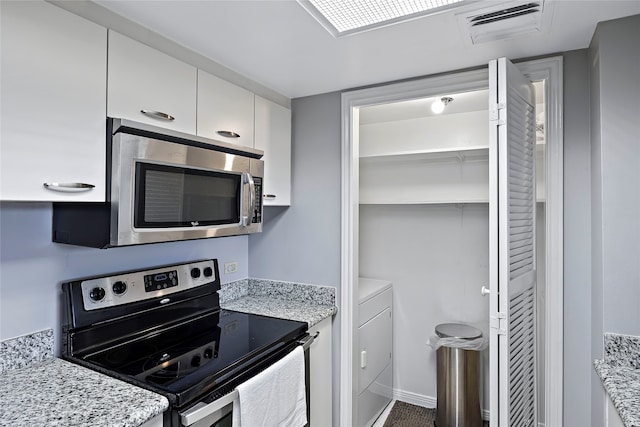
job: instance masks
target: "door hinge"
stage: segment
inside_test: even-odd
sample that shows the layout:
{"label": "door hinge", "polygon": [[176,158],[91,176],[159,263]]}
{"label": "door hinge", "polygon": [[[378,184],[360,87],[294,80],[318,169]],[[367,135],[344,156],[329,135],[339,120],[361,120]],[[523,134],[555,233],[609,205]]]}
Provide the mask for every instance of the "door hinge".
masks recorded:
{"label": "door hinge", "polygon": [[498,335],[506,335],[507,331],[507,323],[506,314],[502,312],[497,312],[495,316],[490,316],[490,328],[495,329]]}
{"label": "door hinge", "polygon": [[489,110],[489,121],[498,125],[504,125],[505,123],[504,118],[501,118],[500,111],[505,109],[505,104],[503,103],[494,103],[496,104],[491,104]]}

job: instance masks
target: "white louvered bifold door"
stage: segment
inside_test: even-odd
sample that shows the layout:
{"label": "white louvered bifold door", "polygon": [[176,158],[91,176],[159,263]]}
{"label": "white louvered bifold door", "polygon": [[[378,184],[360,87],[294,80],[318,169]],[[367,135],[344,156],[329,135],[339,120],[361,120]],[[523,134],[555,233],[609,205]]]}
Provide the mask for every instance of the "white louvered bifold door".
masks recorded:
{"label": "white louvered bifold door", "polygon": [[535,300],[536,296],[535,221],[536,206],[535,195],[535,93],[532,85],[511,62],[504,58],[489,62],[490,86],[490,281],[492,291],[490,297],[490,427],[537,427],[536,392],[536,331]]}

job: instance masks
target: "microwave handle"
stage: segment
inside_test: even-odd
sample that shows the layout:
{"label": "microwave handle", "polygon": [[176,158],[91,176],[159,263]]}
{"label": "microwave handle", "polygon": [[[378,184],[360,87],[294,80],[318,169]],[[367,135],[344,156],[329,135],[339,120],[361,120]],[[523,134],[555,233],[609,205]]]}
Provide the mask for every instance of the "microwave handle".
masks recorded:
{"label": "microwave handle", "polygon": [[246,211],[247,215],[242,217],[242,225],[246,227],[250,225],[253,217],[253,213],[255,209],[256,202],[255,187],[255,183],[253,178],[251,174],[245,172],[243,175],[243,183],[248,183],[249,187],[249,204],[247,212]]}

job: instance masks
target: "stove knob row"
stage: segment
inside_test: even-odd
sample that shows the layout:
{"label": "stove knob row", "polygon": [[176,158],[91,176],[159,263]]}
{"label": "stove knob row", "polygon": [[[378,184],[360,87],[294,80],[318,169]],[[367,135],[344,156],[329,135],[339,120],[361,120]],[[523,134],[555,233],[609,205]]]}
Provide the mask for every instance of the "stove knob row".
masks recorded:
{"label": "stove knob row", "polygon": [[213,274],[213,269],[210,267],[205,267],[201,272],[201,268],[195,267],[191,269],[190,273],[192,278],[195,279],[200,278],[201,274],[208,278],[212,276]]}
{"label": "stove knob row", "polygon": [[200,355],[196,355],[192,357],[191,364],[193,367],[197,367],[201,365],[201,357]]}
{"label": "stove knob row", "polygon": [[90,299],[97,302],[98,301],[102,300],[105,296],[106,292],[105,291],[102,287],[95,287],[90,291],[89,295]]}
{"label": "stove knob row", "polygon": [[127,289],[127,285],[126,282],[122,281],[117,281],[112,285],[112,289],[115,295],[121,295],[125,293]]}

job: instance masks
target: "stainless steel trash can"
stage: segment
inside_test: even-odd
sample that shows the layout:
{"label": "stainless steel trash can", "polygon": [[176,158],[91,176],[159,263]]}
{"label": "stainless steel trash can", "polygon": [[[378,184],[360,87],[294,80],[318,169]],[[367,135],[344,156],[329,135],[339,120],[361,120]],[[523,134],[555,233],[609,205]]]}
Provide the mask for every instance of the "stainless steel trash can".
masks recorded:
{"label": "stainless steel trash can", "polygon": [[[436,419],[434,425],[438,427],[483,427],[480,405],[480,352],[475,350],[467,350],[444,345],[437,349],[437,402]],[[435,332],[440,338],[456,338],[462,340],[472,340],[482,337],[482,331],[468,325],[452,323],[436,325]]]}

